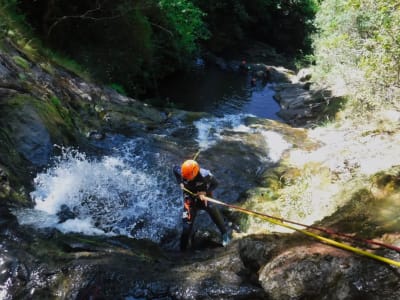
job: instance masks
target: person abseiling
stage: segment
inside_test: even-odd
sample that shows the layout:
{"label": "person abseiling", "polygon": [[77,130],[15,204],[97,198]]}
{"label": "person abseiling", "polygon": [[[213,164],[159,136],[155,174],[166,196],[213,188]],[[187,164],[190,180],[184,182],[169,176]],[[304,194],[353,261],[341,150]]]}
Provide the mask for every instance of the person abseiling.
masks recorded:
{"label": "person abseiling", "polygon": [[220,231],[222,236],[222,245],[225,246],[230,242],[230,238],[222,217],[218,209],[201,197],[203,196],[212,197],[212,191],[217,187],[218,182],[209,170],[201,168],[195,160],[187,160],[180,167],[176,165],[173,169],[174,174],[178,183],[183,191],[183,201],[184,199],[182,222],[183,220],[183,226],[180,241],[180,248],[183,252],[187,249],[188,243],[192,232],[193,226],[198,210],[205,210],[209,215]]}

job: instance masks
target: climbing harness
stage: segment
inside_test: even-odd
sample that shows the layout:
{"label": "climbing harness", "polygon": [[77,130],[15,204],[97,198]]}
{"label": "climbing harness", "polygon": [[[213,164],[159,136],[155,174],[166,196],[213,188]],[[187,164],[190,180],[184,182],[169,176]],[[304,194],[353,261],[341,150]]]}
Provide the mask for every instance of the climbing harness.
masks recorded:
{"label": "climbing harness", "polygon": [[[246,209],[236,205],[228,204],[223,202],[206,196],[202,196],[202,199],[223,206],[227,207],[233,210],[237,211],[253,216],[258,217],[271,223],[296,231],[324,242],[327,244],[335,246],[355,253],[361,255],[363,255],[382,262],[399,267],[400,267],[400,262],[354,247],[341,242],[336,241],[332,239],[327,238],[306,230],[297,228],[293,226],[284,223],[284,222],[302,226],[312,229],[314,229],[328,233],[335,234],[339,236],[346,236],[346,238],[354,238],[348,235],[331,232],[328,230],[317,227],[313,227],[290,221],[284,219],[271,216],[261,213]],[[399,248],[394,246],[376,242],[368,240],[362,240],[362,241],[375,244],[398,251],[400,250]],[[194,196],[198,196],[196,194],[185,188],[183,188],[184,191]]]}

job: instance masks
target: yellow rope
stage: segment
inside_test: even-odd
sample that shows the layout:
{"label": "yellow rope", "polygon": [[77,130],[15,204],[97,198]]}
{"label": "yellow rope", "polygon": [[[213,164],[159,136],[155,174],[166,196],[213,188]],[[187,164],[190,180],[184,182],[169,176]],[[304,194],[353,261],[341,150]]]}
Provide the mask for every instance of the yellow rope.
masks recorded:
{"label": "yellow rope", "polygon": [[[230,205],[223,202],[206,196],[201,196],[204,200],[224,206],[243,213],[263,219],[277,225],[282,226],[289,229],[297,231],[331,245],[353,252],[357,254],[366,256],[379,261],[395,266],[400,267],[400,262],[381,256],[377,255],[355,247],[327,238],[326,238],[303,229],[299,229],[293,226],[285,224],[281,221],[270,218],[262,214],[234,205]],[[183,187],[183,190],[195,196],[197,195],[187,189]]]}
{"label": "yellow rope", "polygon": [[196,160],[201,151],[201,149],[199,149],[195,155],[194,154],[193,160]]}

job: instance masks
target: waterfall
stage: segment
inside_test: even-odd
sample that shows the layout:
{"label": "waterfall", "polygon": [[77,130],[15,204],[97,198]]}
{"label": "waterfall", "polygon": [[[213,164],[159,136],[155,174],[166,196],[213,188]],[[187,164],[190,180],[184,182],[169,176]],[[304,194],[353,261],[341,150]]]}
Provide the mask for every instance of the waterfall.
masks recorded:
{"label": "waterfall", "polygon": [[[100,158],[92,158],[74,149],[63,149],[62,155],[56,158],[52,166],[43,172],[38,174],[34,180],[35,190],[30,194],[35,203],[35,210],[25,210],[18,213],[20,222],[24,224],[30,224],[42,227],[55,227],[64,232],[82,232],[88,234],[107,234],[111,235],[120,234],[138,238],[146,238],[158,242],[168,230],[173,230],[177,226],[180,215],[180,193],[173,180],[165,157],[158,153],[150,151],[151,145],[142,138],[130,140],[113,150],[113,154],[104,156]],[[75,217],[60,223],[57,215],[63,207],[67,207]]]}

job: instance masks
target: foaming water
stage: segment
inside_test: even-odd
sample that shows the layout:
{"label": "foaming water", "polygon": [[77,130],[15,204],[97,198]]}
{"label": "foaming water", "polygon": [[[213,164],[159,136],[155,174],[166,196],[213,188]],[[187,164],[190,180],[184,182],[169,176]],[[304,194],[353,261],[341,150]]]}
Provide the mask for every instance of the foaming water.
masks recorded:
{"label": "foaming water", "polygon": [[222,117],[203,118],[199,120],[194,122],[194,124],[197,129],[198,134],[196,140],[199,146],[199,149],[204,150],[209,148],[215,144],[222,139],[221,133],[226,130],[237,130],[250,131],[250,128],[249,128],[243,124],[244,120],[251,115],[247,114],[234,114],[230,115],[226,115]]}
{"label": "foaming water", "polygon": [[[88,234],[121,234],[139,238],[146,238],[157,242],[161,240],[167,231],[176,228],[179,215],[179,194],[165,169],[165,158],[159,154],[146,151],[146,141],[142,139],[136,139],[125,143],[114,151],[113,155],[105,156],[99,159],[89,158],[85,154],[72,149],[63,149],[62,155],[57,157],[52,167],[37,175],[34,181],[35,189],[31,194],[32,199],[36,202],[35,210],[25,210],[17,213],[20,223],[34,225],[40,227],[55,227],[64,232],[80,232]],[[58,214],[63,206],[67,206],[75,217],[59,224]]]}
{"label": "foaming water", "polygon": [[[224,140],[224,135],[231,132],[238,133],[242,133],[250,135],[261,135],[266,143],[265,155],[271,163],[276,163],[280,160],[283,153],[292,146],[292,145],[283,138],[282,135],[274,131],[262,129],[258,127],[253,127],[246,125],[246,119],[254,116],[250,114],[238,114],[236,115],[226,115],[223,117],[207,118],[203,118],[195,122],[194,123],[198,131],[198,135],[196,140],[201,150],[205,150]],[[242,136],[238,136],[239,141]]]}
{"label": "foaming water", "polygon": [[268,131],[262,130],[261,133],[269,146],[268,156],[272,162],[276,163],[281,159],[282,155],[287,149],[291,148],[292,145],[286,141],[284,139],[280,134],[273,131]]}

